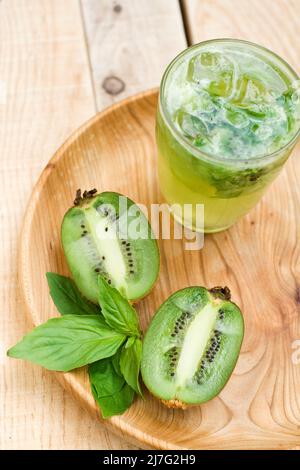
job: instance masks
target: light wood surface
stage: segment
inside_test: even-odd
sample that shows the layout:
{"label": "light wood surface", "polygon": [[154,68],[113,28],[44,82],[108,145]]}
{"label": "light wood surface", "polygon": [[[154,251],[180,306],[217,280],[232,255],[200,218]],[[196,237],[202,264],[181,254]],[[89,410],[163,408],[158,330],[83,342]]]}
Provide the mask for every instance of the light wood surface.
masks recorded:
{"label": "light wood surface", "polygon": [[[74,130],[102,107],[149,85],[158,85],[164,67],[172,57],[185,47],[180,14],[177,1],[164,0],[151,3],[146,0],[133,1],[125,0],[120,1],[104,0],[100,2],[71,0],[1,0],[0,6],[0,171],[2,202],[0,210],[2,231],[1,242],[0,296],[2,307],[0,317],[1,332],[0,347],[0,449],[66,449],[70,448],[129,449],[126,436],[120,439],[106,430],[75,403],[49,372],[21,362],[6,359],[5,350],[31,328],[32,322],[26,317],[17,282],[17,239],[22,236],[20,232],[22,218],[33,186],[41,171],[55,151]],[[102,76],[95,79],[90,60],[89,47],[93,49],[93,59],[103,77],[119,75],[127,86],[122,94],[110,95],[101,85]],[[142,55],[141,44],[152,45],[151,56]],[[88,23],[93,17],[93,8],[98,22],[92,29]],[[164,36],[169,12],[172,22],[167,26],[168,38]],[[115,26],[117,20],[122,27],[122,36]],[[95,8],[101,3],[101,11]],[[105,36],[101,33],[105,25]],[[144,9],[149,19],[145,19]]]}
{"label": "light wood surface", "polygon": [[[147,447],[170,449],[259,449],[290,449],[300,444],[300,407],[298,396],[300,385],[300,366],[292,360],[293,344],[300,336],[299,300],[296,279],[299,263],[299,246],[296,242],[300,219],[292,216],[299,211],[300,202],[295,190],[299,161],[299,146],[284,171],[257,207],[226,232],[205,236],[204,248],[198,252],[185,250],[185,240],[159,240],[162,264],[159,280],[150,294],[137,305],[144,330],[155,311],[172,292],[183,287],[193,285],[230,285],[233,300],[241,306],[245,321],[245,336],[241,354],[232,377],[220,395],[206,404],[184,411],[168,409],[147,392],[144,400],[138,399],[124,415],[105,421],[106,425],[118,432],[127,433],[131,442]],[[68,140],[46,167],[32,195],[24,223],[20,245],[20,288],[24,295],[24,302],[35,325],[45,321],[56,312],[49,296],[45,274],[47,270],[68,274],[60,243],[60,229],[62,217],[72,202],[76,189],[97,187],[104,191],[110,190],[127,194],[130,198],[149,207],[151,203],[163,203],[157,184],[154,128],[157,97],[157,92],[149,92],[134,98],[130,98],[95,117]],[[99,413],[91,394],[86,369],[66,374],[56,373],[59,380],[97,420]],[[37,257],[36,252],[44,253],[42,257]],[[288,175],[294,168],[294,177]]]}

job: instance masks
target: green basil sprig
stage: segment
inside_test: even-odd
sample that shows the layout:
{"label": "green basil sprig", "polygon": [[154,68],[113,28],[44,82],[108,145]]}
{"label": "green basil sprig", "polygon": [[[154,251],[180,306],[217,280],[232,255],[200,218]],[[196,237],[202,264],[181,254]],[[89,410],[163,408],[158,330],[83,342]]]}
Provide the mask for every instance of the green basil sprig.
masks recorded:
{"label": "green basil sprig", "polygon": [[73,281],[67,277],[52,273],[46,273],[52,299],[62,317],[50,319],[45,323],[35,328],[13,347],[9,349],[7,354],[11,357],[26,359],[43,366],[48,369],[65,372],[89,364],[89,377],[93,395],[100,408],[104,419],[123,412],[130,407],[136,393],[142,396],[139,378],[142,349],[141,333],[137,313],[127,300],[114,288],[109,285],[103,278],[99,276],[99,303],[101,307],[92,304],[81,295]]}

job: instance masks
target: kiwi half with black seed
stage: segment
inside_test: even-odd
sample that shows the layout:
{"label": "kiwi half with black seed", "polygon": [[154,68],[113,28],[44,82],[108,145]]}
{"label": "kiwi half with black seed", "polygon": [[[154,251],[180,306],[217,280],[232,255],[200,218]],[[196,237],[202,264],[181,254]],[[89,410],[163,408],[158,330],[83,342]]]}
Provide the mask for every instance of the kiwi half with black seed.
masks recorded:
{"label": "kiwi half with black seed", "polygon": [[158,276],[160,263],[158,246],[148,221],[137,205],[130,199],[120,194],[113,192],[104,192],[97,195],[97,189],[82,193],[77,190],[74,205],[64,216],[61,229],[62,244],[69,268],[77,286],[84,296],[92,302],[98,303],[98,289],[97,278],[100,274],[125,297],[130,301],[134,301],[146,295],[152,288]]}
{"label": "kiwi half with black seed", "polygon": [[222,389],[230,377],[237,361],[242,343],[244,331],[244,323],[240,309],[230,301],[230,292],[228,288],[215,287],[209,290],[203,287],[189,287],[176,292],[165,301],[154,316],[146,333],[144,340],[141,370],[144,383],[152,393],[163,401],[168,407],[185,408],[189,405],[201,404],[215,397]]}

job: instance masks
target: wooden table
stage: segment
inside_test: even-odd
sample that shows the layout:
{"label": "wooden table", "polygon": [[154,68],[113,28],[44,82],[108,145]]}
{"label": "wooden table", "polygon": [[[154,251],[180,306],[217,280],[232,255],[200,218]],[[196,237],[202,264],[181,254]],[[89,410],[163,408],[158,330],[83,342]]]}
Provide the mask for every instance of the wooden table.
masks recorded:
{"label": "wooden table", "polygon": [[300,44],[298,38],[300,27],[300,0],[125,0],[0,0],[0,131],[2,202],[0,210],[2,227],[0,283],[1,295],[0,385],[1,419],[0,443],[1,449],[132,449],[125,439],[113,435],[86,414],[63,390],[48,371],[21,361],[7,360],[5,350],[20,338],[31,326],[25,315],[18,293],[17,274],[17,241],[21,234],[22,217],[33,186],[39,174],[53,153],[72,131],[96,112],[116,101],[135,93],[158,85],[163,71],[168,62],[188,44],[215,37],[233,37],[251,40],[271,48],[289,61],[299,74]]}

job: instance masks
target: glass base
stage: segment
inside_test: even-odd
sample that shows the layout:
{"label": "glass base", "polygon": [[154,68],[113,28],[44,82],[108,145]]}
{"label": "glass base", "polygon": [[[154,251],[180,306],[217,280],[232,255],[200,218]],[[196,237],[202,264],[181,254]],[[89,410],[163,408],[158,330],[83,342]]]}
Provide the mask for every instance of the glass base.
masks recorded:
{"label": "glass base", "polygon": [[201,233],[205,233],[207,234],[212,233],[216,233],[224,231],[231,227],[234,224],[230,224],[226,226],[218,228],[213,229],[203,228],[205,229],[200,229],[191,225],[185,224],[182,222],[182,218],[181,218],[178,216],[169,208],[170,212],[172,215],[175,221],[184,227],[194,232]]}

